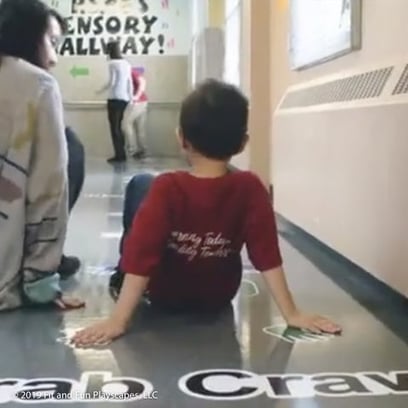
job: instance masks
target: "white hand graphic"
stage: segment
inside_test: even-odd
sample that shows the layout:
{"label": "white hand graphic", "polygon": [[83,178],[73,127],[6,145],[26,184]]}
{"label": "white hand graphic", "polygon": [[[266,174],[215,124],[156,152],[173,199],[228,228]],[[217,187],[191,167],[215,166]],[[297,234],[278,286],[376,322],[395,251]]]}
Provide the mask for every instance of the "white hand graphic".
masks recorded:
{"label": "white hand graphic", "polygon": [[267,334],[278,338],[286,342],[291,343],[308,343],[325,342],[337,336],[324,333],[322,334],[316,334],[305,330],[294,328],[287,327],[285,324],[276,324],[271,326],[263,328],[263,332]]}
{"label": "white hand graphic", "polygon": [[258,287],[256,283],[248,279],[244,279],[243,278],[242,283],[246,285],[248,289],[244,292],[246,297],[254,297],[258,295],[259,295],[260,292]]}

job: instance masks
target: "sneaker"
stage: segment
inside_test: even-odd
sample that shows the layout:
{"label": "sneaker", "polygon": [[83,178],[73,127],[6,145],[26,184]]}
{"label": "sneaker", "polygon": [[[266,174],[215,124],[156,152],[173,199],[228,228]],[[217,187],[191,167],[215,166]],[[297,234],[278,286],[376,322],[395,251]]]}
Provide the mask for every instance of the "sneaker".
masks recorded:
{"label": "sneaker", "polygon": [[[122,286],[123,285],[124,275],[118,268],[115,268],[115,272],[111,275],[109,282],[109,292],[114,301],[117,301],[118,297],[119,297]],[[142,296],[142,301],[145,303],[149,305],[151,304],[149,297],[149,292],[145,291]]]}
{"label": "sneaker", "polygon": [[132,157],[136,160],[140,160],[146,158],[146,152],[144,150],[140,150],[142,151],[139,151],[133,154]]}
{"label": "sneaker", "polygon": [[117,268],[115,268],[115,272],[111,275],[109,282],[109,290],[110,294],[116,301],[119,296],[120,292],[123,282],[123,273]]}
{"label": "sneaker", "polygon": [[64,255],[63,256],[60,265],[58,269],[58,272],[61,278],[61,279],[65,280],[69,278],[75,274],[80,269],[81,263],[79,259],[75,257],[68,257]]}
{"label": "sneaker", "polygon": [[109,164],[122,163],[126,162],[126,157],[113,157],[107,160],[107,161]]}

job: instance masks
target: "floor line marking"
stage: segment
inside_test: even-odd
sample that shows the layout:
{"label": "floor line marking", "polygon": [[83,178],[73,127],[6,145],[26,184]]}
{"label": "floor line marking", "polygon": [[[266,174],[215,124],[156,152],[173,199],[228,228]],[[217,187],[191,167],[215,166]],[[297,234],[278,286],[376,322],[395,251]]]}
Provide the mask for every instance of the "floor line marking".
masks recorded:
{"label": "floor line marking", "polygon": [[102,233],[101,234],[101,238],[104,239],[117,239],[121,238],[122,232],[104,232]]}
{"label": "floor line marking", "polygon": [[123,213],[121,212],[110,212],[109,214],[108,212],[108,217],[118,217],[118,218],[123,216]]}

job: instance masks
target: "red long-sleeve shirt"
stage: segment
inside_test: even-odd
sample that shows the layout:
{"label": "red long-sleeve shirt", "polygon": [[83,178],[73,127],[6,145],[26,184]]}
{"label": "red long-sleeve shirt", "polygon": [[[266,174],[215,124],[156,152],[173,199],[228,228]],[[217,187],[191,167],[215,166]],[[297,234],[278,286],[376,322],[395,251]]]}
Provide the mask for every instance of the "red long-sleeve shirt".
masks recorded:
{"label": "red long-sleeve shirt", "polygon": [[158,176],[134,219],[132,227],[125,241],[121,269],[126,273],[150,277],[148,288],[150,299],[160,304],[175,307],[180,307],[189,305],[206,308],[217,308],[229,303],[236,294],[242,278],[241,250],[246,244],[251,262],[258,271],[266,271],[281,265],[282,261],[279,248],[275,218],[269,195],[259,179],[252,173],[239,171],[217,178],[199,178],[182,171]]}
{"label": "red long-sleeve shirt", "polygon": [[136,97],[138,94],[140,84],[140,80],[141,76],[138,72],[137,69],[132,69],[132,78],[134,89],[134,98],[133,103],[147,102],[148,100],[146,93],[144,91],[136,100]]}

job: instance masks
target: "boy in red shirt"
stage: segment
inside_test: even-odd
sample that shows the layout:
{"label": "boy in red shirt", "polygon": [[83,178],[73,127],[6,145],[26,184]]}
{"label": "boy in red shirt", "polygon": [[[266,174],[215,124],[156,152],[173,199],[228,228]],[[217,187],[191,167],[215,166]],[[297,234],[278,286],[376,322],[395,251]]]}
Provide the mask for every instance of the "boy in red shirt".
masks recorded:
{"label": "boy in red shirt", "polygon": [[137,211],[130,229],[126,234],[119,268],[125,276],[116,306],[111,317],[76,334],[73,339],[74,343],[81,346],[108,342],[125,333],[128,323],[142,298],[147,297],[152,304],[166,309],[216,311],[227,307],[238,291],[242,276],[241,248],[246,245],[250,259],[256,269],[261,272],[288,325],[317,332],[337,333],[342,329],[324,317],[305,314],[298,309],[288,288],[283,269],[274,214],[268,193],[258,177],[248,171],[230,171],[228,164],[231,157],[241,152],[247,142],[248,101],[235,87],[213,80],[208,80],[200,85],[183,102],[180,116],[179,139],[191,166],[191,172],[180,171],[161,175],[155,178]]}

